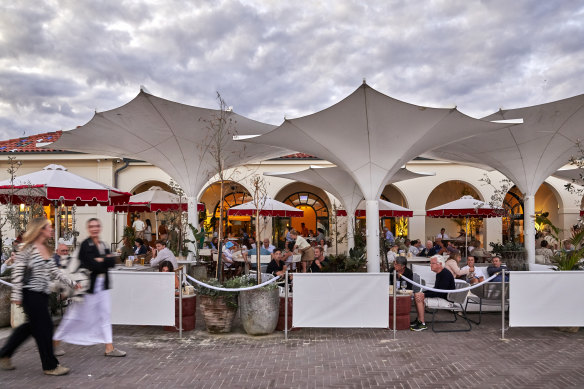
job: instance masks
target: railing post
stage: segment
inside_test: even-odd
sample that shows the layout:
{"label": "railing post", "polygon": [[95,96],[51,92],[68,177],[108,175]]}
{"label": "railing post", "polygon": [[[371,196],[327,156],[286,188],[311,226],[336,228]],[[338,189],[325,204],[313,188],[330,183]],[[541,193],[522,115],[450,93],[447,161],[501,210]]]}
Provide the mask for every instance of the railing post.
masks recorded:
{"label": "railing post", "polygon": [[179,338],[183,339],[182,338],[183,324],[182,326],[183,321],[182,314],[182,294],[183,274],[183,270],[181,266],[179,269],[179,281],[180,279],[179,288]]}
{"label": "railing post", "polygon": [[501,287],[502,296],[501,297],[502,322],[501,325],[502,325],[501,329],[502,335],[502,339],[505,340],[505,288],[505,269],[503,268],[502,270]]}
{"label": "railing post", "polygon": [[396,340],[396,318],[397,288],[397,275],[395,267],[394,266],[393,275],[393,339]]}
{"label": "railing post", "polygon": [[288,278],[288,269],[286,269],[285,278],[285,315],[284,313],[285,319],[285,339],[287,342],[288,338],[288,293],[289,289]]}

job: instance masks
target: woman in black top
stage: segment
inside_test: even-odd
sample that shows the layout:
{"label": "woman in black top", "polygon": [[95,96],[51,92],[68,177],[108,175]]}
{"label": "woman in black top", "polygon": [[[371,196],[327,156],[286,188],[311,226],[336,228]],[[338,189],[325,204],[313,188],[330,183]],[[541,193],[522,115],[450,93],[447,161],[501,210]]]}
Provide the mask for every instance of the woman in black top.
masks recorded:
{"label": "woman in black top", "polygon": [[[389,269],[390,273],[393,273],[394,267],[397,273],[396,275],[398,284],[397,287],[399,288],[401,285],[401,280],[402,275],[411,280],[413,280],[413,273],[411,269],[407,268],[407,258],[399,255],[396,259],[392,268]],[[406,281],[407,285],[405,289],[412,290],[413,286],[410,282]],[[393,274],[390,278],[390,285],[393,285]]]}
{"label": "woman in black top", "polygon": [[111,311],[111,302],[109,291],[111,287],[108,270],[115,266],[115,261],[104,242],[100,240],[101,224],[98,218],[88,219],[87,225],[90,237],[82,242],[79,252],[80,267],[90,270],[90,286],[82,302],[75,304],[66,312],[56,333],[54,339],[58,341],[81,345],[91,345],[105,342],[105,355],[111,357],[124,357],[126,353],[113,347],[112,338]]}

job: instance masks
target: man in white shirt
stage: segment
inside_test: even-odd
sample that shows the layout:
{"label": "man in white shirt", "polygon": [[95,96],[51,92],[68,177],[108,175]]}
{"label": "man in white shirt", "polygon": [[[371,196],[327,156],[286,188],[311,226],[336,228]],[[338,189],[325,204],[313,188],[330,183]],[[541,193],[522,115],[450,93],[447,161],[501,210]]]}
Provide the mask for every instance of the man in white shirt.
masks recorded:
{"label": "man in white shirt", "polygon": [[472,256],[468,256],[467,261],[467,265],[461,269],[461,273],[468,269],[467,278],[467,282],[472,285],[481,282],[485,280],[484,274],[481,267],[475,267],[475,258]]}
{"label": "man in white shirt", "polygon": [[172,252],[166,246],[166,241],[160,239],[156,241],[156,250],[154,250],[153,257],[150,262],[151,267],[157,267],[160,263],[164,261],[168,261],[172,263],[174,269],[178,269],[178,263],[176,258]]}
{"label": "man in white shirt", "polygon": [[134,221],[132,226],[135,231],[135,237],[138,238],[144,238],[144,234],[145,224],[144,222],[140,220],[140,215],[137,215],[135,221]]}
{"label": "man in white shirt", "polygon": [[262,248],[263,248],[270,252],[270,254],[274,252],[275,246],[269,243],[271,242],[267,238],[263,240],[263,243]]}
{"label": "man in white shirt", "polygon": [[441,228],[440,233],[435,237],[438,238],[439,238],[443,240],[448,240],[449,238],[448,234],[445,232],[445,228]]}

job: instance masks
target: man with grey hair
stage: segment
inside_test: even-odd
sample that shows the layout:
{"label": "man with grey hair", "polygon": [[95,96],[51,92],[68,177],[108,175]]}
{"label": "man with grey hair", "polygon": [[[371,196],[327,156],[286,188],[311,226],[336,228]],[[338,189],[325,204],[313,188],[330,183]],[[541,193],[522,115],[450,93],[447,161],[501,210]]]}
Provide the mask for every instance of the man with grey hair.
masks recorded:
{"label": "man with grey hair", "polygon": [[[425,307],[431,308],[440,307],[449,307],[453,304],[446,300],[447,296],[447,292],[441,292],[428,291],[424,292],[419,292],[415,294],[415,301],[418,317],[409,328],[413,331],[422,331],[427,329],[424,316],[425,311]],[[452,273],[444,267],[444,258],[439,255],[433,255],[430,260],[430,267],[432,271],[436,273],[436,280],[434,286],[435,289],[448,290],[455,290],[455,282]]]}

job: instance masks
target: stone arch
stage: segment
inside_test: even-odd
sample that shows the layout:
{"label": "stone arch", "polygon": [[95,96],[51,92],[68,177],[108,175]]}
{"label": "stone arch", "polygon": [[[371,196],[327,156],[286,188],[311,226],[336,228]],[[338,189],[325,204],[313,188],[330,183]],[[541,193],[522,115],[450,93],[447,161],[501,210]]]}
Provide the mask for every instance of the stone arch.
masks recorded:
{"label": "stone arch", "polygon": [[[220,182],[215,182],[210,184],[201,192],[200,201],[205,204],[206,211],[205,218],[205,230],[215,232],[219,225],[219,209],[221,202],[225,211],[233,206],[241,204],[252,200],[252,196],[245,186],[237,182],[231,181],[226,181],[224,185],[223,201],[221,201],[221,193]],[[248,216],[226,216],[226,212],[223,214],[225,219],[223,224],[225,235],[241,236],[245,232],[250,234],[252,229],[252,217]]]}

